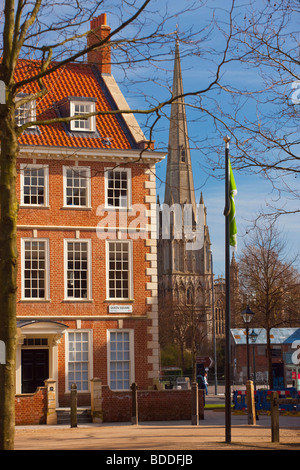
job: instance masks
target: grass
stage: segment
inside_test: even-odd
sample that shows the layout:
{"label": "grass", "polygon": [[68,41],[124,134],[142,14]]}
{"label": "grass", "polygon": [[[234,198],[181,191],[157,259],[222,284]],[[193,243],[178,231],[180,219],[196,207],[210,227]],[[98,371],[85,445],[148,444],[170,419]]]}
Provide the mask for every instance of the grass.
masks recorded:
{"label": "grass", "polygon": [[208,409],[206,410],[213,409],[225,409],[225,404],[205,404],[204,409]]}

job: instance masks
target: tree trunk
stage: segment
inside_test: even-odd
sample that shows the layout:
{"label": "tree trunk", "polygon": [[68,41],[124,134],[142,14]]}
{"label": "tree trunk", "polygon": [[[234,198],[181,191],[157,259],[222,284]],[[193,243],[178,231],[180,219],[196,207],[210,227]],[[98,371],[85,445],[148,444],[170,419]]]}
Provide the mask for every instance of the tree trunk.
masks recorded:
{"label": "tree trunk", "polygon": [[184,343],[182,340],[180,343],[180,347],[181,363],[182,370],[183,372],[182,371],[183,375],[186,368],[185,358],[184,351],[185,351],[184,348]]}
{"label": "tree trunk", "polygon": [[0,166],[1,170],[0,183],[0,202],[1,208],[0,229],[0,339],[5,342],[6,364],[0,366],[0,450],[12,450],[14,446],[15,408],[15,386],[16,364],[16,302],[17,280],[17,235],[16,231],[18,207],[16,192],[16,158],[18,154],[18,144],[13,115],[15,111],[11,109],[1,122],[1,157]]}

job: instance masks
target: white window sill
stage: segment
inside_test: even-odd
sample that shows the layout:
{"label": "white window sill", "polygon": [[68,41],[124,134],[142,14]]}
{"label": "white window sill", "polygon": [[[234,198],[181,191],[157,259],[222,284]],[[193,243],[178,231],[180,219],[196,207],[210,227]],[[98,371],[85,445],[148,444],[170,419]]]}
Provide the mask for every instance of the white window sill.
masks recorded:
{"label": "white window sill", "polygon": [[106,208],[106,205],[103,209],[103,211],[113,211],[117,210],[120,211],[124,211],[133,212],[133,207],[131,206],[127,207],[111,206],[107,206]]}
{"label": "white window sill", "polygon": [[20,204],[19,207],[21,209],[47,209],[47,210],[51,208],[50,205],[44,205],[36,204],[38,205],[30,204]]}
{"label": "white window sill", "polygon": [[85,210],[89,211],[93,209],[92,208],[91,206],[79,206],[71,205],[67,205],[60,208],[63,210],[74,210],[72,209],[79,210]]}

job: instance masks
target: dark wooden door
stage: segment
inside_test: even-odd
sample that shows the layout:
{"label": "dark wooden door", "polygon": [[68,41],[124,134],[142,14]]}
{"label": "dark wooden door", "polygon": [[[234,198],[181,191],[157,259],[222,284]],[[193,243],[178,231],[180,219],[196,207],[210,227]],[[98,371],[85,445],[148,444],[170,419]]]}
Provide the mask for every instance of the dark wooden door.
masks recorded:
{"label": "dark wooden door", "polygon": [[44,386],[44,380],[49,379],[49,353],[48,349],[23,349],[22,352],[22,393],[31,393],[35,392],[37,387]]}

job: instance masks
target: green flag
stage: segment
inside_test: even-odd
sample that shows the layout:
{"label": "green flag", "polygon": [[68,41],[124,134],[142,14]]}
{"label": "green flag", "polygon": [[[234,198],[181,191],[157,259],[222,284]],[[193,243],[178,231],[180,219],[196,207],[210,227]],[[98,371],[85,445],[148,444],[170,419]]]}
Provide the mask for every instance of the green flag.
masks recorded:
{"label": "green flag", "polygon": [[231,164],[229,159],[229,180],[230,178],[229,185],[229,193],[230,203],[229,224],[229,230],[230,234],[229,239],[229,244],[235,248],[237,248],[237,229],[235,216],[236,214],[235,208],[234,197],[236,196],[237,192],[236,186],[232,169]]}

